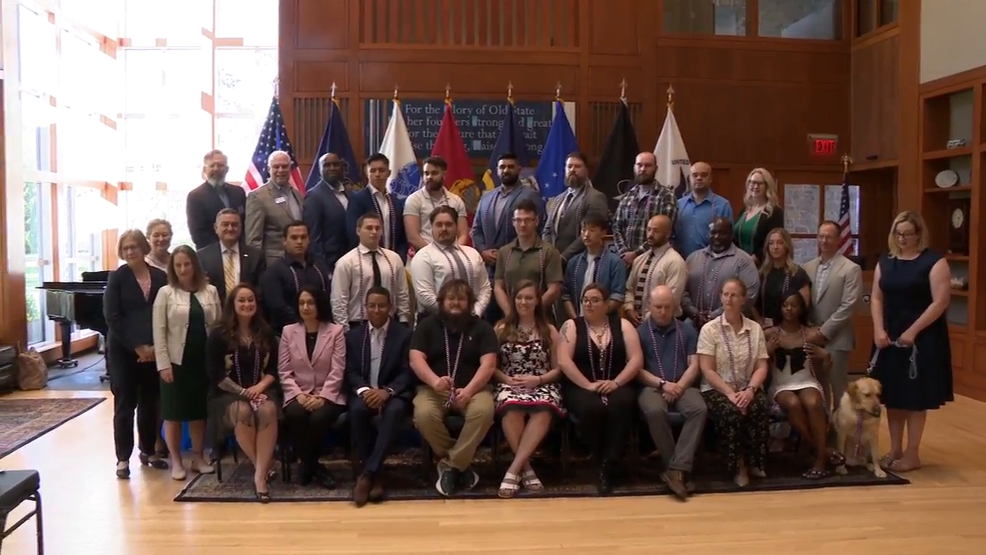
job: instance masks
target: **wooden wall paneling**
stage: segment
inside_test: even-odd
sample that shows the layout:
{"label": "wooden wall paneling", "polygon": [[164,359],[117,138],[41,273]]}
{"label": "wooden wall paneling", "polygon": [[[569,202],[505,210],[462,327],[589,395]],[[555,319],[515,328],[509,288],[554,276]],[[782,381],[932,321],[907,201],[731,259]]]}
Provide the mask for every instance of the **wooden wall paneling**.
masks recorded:
{"label": "wooden wall paneling", "polygon": [[[957,393],[964,394],[980,400],[986,399],[986,337],[977,334],[971,342],[971,347],[966,350],[971,358],[966,366],[969,370],[962,373],[970,378],[958,384]],[[954,360],[956,350],[953,346],[952,355]]]}
{"label": "wooden wall paneling", "polygon": [[852,96],[851,115],[852,127],[851,156],[855,163],[891,162],[896,163],[898,155],[899,116],[898,97],[899,82],[898,35],[895,33],[876,42],[871,42],[858,48],[854,46],[852,52],[852,70],[851,84]]}
{"label": "wooden wall paneling", "polygon": [[899,3],[898,14],[898,24],[900,31],[898,39],[898,94],[899,128],[897,204],[894,211],[919,208],[921,186],[919,180],[921,163],[920,154],[920,132],[919,125],[920,103],[919,85],[920,81],[920,19],[922,0],[914,0]]}

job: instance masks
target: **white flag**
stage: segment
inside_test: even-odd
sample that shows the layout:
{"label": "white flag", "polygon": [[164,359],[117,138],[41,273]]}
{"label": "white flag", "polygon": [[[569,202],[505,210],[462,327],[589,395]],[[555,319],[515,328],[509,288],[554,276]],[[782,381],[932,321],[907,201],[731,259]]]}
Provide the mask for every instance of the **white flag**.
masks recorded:
{"label": "white flag", "polygon": [[378,151],[389,159],[392,174],[388,182],[388,190],[403,199],[418,189],[420,185],[420,172],[414,150],[400,105],[400,101],[394,101],[394,109]]}
{"label": "white flag", "polygon": [[657,171],[656,178],[659,183],[673,190],[676,198],[680,198],[690,190],[690,160],[676,121],[673,110],[669,107],[663,127],[654,149],[654,153],[657,163]]}

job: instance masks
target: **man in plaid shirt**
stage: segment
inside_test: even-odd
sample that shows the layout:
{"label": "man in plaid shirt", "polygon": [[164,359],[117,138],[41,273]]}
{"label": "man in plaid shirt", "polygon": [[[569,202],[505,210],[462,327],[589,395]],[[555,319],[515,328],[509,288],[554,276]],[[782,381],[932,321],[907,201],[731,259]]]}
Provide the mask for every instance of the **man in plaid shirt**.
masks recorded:
{"label": "man in plaid shirt", "polygon": [[651,249],[647,236],[646,226],[649,220],[656,215],[664,215],[671,219],[673,227],[677,214],[677,203],[673,191],[656,181],[657,161],[653,152],[642,152],[637,155],[635,162],[635,184],[621,198],[612,224],[615,246],[625,264],[630,265],[637,256]]}

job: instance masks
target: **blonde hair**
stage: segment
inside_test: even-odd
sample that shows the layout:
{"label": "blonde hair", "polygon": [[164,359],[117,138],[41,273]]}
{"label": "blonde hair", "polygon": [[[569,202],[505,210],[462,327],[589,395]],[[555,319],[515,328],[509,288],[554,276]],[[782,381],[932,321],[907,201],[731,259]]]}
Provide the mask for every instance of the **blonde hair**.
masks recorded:
{"label": "blonde hair", "polygon": [[148,222],[145,235],[149,238],[152,234],[152,230],[157,227],[162,225],[167,227],[169,233],[173,234],[173,229],[171,224],[168,220],[162,219],[154,219]]}
{"label": "blonde hair", "polygon": [[121,233],[118,240],[118,258],[123,259],[123,247],[125,242],[131,239],[136,243],[142,254],[144,256],[148,255],[151,251],[151,246],[144,233],[138,229],[130,229]]}
{"label": "blonde hair", "polygon": [[764,279],[773,267],[773,263],[772,258],[769,253],[769,245],[771,237],[779,234],[786,250],[785,261],[785,272],[792,276],[798,271],[798,265],[794,262],[793,255],[794,250],[792,239],[790,233],[784,228],[778,227],[771,230],[767,235],[765,240],[763,256],[763,262],[759,269],[761,280]]}
{"label": "blonde hair", "polygon": [[902,212],[896,216],[892,223],[888,237],[888,250],[889,256],[895,258],[899,257],[902,253],[895,237],[897,226],[903,223],[909,223],[913,225],[918,236],[918,251],[922,251],[928,248],[929,242],[925,221],[919,212],[907,210]]}
{"label": "blonde hair", "polygon": [[768,216],[772,214],[774,208],[778,205],[779,201],[776,181],[768,170],[759,167],[753,169],[748,175],[745,182],[744,205],[746,209],[750,209],[753,199],[749,189],[749,182],[755,174],[760,173],[764,182],[764,192],[766,203],[763,209],[764,215]]}

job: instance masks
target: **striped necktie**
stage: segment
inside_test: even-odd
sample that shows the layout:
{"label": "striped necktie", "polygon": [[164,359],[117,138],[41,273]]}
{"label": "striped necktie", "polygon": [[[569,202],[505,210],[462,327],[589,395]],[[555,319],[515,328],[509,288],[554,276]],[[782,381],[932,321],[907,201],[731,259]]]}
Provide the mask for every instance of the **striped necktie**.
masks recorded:
{"label": "striped necktie", "polygon": [[224,258],[224,278],[225,290],[227,297],[235,287],[238,281],[235,270],[235,264],[234,253],[231,249],[227,249]]}

